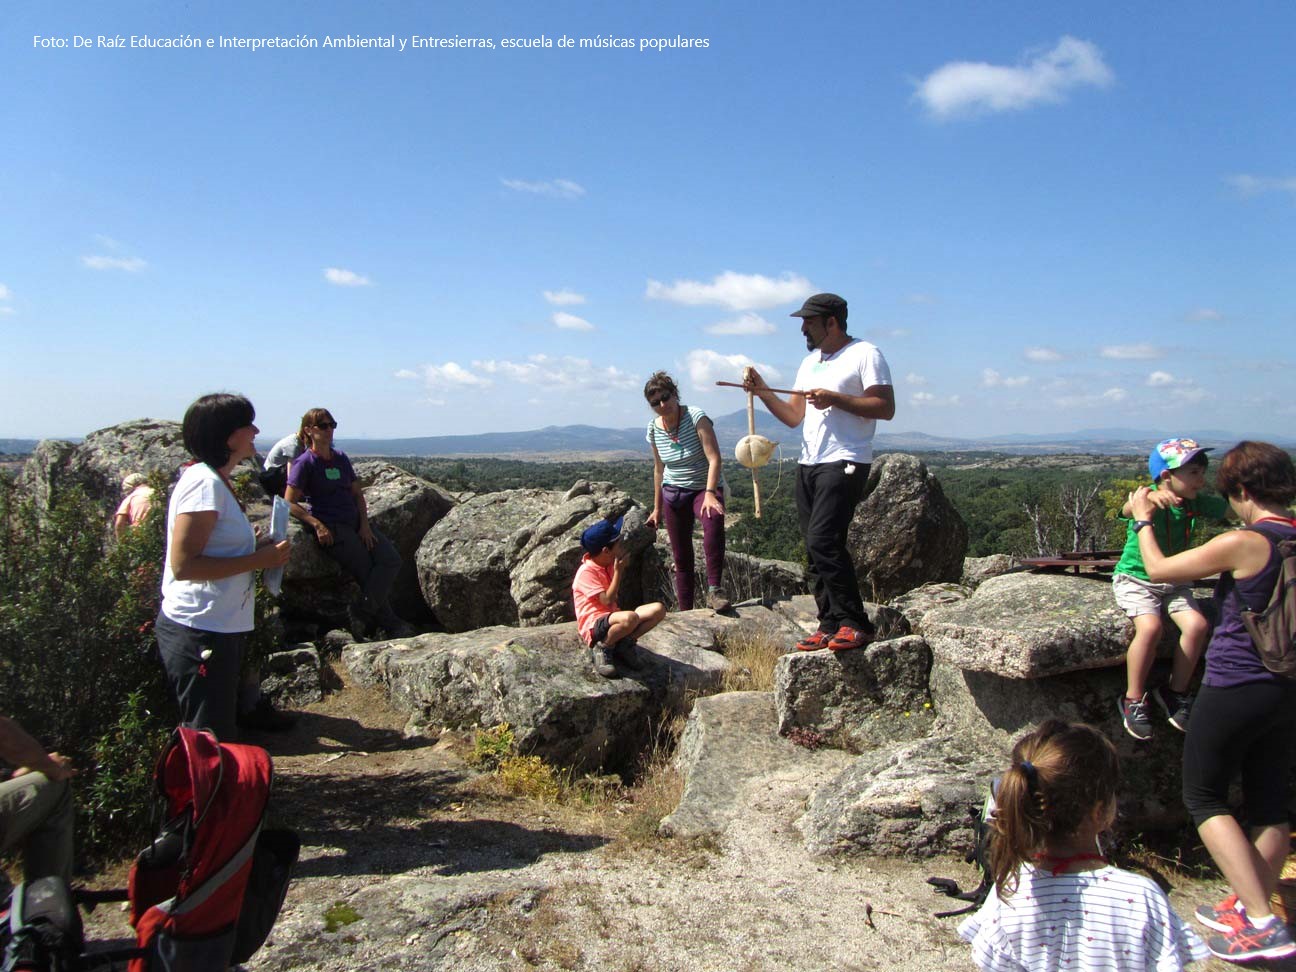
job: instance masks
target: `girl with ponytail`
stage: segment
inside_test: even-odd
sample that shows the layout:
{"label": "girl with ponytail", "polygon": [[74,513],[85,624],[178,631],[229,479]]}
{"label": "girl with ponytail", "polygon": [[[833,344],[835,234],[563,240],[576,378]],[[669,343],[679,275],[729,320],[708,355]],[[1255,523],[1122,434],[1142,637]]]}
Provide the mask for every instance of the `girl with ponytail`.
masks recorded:
{"label": "girl with ponytail", "polygon": [[980,969],[1007,972],[1067,969],[1170,972],[1209,955],[1204,945],[1173,911],[1164,893],[1150,879],[1111,867],[1102,851],[1100,835],[1112,826],[1116,813],[1119,766],[1115,748],[1105,736],[1087,725],[1048,720],[1015,744],[1011,764],[1000,780],[993,817],[990,859],[994,887],[983,906],[960,926],[958,934],[972,945],[974,961]]}

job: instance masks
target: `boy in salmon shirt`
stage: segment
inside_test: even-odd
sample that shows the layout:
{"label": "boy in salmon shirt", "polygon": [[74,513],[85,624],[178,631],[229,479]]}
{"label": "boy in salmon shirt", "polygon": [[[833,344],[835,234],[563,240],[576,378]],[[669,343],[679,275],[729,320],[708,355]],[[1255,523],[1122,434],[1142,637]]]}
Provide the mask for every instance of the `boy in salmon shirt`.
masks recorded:
{"label": "boy in salmon shirt", "polygon": [[602,520],[585,530],[580,540],[584,553],[572,584],[574,605],[580,636],[589,647],[592,665],[596,673],[609,679],[615,676],[614,662],[619,662],[628,668],[637,669],[643,667],[636,655],[636,638],[654,628],[665,615],[665,606],[659,602],[644,604],[633,610],[619,610],[616,599],[625,565],[620,538],[624,518]]}

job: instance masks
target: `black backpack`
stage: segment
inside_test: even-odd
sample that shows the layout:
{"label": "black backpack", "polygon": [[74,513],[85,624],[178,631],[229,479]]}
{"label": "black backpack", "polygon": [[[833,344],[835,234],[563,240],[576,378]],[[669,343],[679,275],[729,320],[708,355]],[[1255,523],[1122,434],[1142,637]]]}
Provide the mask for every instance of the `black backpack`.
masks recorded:
{"label": "black backpack", "polygon": [[964,891],[954,879],[929,877],[926,882],[933,886],[934,891],[968,903],[966,907],[934,913],[937,918],[957,916],[976,910],[985,900],[993,883],[990,865],[990,844],[994,833],[991,822],[995,807],[1000,778],[996,777],[991,781],[983,804],[969,806],[973,836],[973,844],[965,856],[965,863],[975,864],[982,878],[975,889]]}
{"label": "black backpack", "polygon": [[3,947],[3,956],[0,960],[0,972],[16,972],[20,970],[35,970],[39,972],[71,972],[79,967],[84,937],[81,918],[66,883],[58,877],[45,877],[15,886],[10,897],[7,914],[0,910],[4,920],[0,932],[0,943]]}

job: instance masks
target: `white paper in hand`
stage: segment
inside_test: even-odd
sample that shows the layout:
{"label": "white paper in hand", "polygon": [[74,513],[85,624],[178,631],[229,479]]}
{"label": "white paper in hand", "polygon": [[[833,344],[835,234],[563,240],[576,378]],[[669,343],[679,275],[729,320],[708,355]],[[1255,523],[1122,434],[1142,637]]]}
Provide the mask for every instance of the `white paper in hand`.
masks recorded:
{"label": "white paper in hand", "polygon": [[[270,539],[276,543],[286,540],[287,536],[290,506],[283,497],[274,496],[270,521]],[[284,571],[284,567],[277,567],[265,571],[263,575],[263,581],[270,594],[277,597],[281,590]]]}

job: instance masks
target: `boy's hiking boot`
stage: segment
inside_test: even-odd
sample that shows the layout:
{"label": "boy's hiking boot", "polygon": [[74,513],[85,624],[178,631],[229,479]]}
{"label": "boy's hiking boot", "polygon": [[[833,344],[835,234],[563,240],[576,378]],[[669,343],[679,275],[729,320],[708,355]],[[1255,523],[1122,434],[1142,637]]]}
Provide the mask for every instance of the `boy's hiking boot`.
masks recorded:
{"label": "boy's hiking boot", "polygon": [[1221,932],[1229,933],[1245,925],[1246,920],[1236,894],[1231,894],[1213,905],[1202,905],[1195,910],[1194,915],[1199,922],[1208,927]]}
{"label": "boy's hiking boot", "polygon": [[615,669],[612,659],[608,650],[602,643],[595,643],[590,649],[590,657],[593,669],[597,675],[607,678],[615,678]]}
{"label": "boy's hiking boot", "polygon": [[611,647],[610,653],[614,661],[632,670],[639,670],[643,669],[643,664],[638,657],[637,644],[633,638],[625,638]]}
{"label": "boy's hiking boot", "polygon": [[843,625],[832,638],[828,641],[827,646],[830,651],[837,652],[864,647],[875,640],[875,633]]}
{"label": "boy's hiking boot", "polygon": [[1118,707],[1121,714],[1125,731],[1132,737],[1140,741],[1148,741],[1152,736],[1152,727],[1148,712],[1148,706],[1146,694],[1139,700],[1128,699],[1123,694],[1118,701]]}
{"label": "boy's hiking boot", "polygon": [[1207,940],[1207,947],[1216,956],[1229,962],[1247,962],[1260,959],[1274,959],[1296,954],[1296,945],[1287,926],[1279,918],[1271,917],[1270,923],[1263,928],[1257,928],[1244,918],[1240,926],[1227,934],[1212,936]]}
{"label": "boy's hiking boot", "polygon": [[830,633],[820,630],[816,631],[796,644],[796,650],[801,651],[814,651],[827,647],[829,641],[831,637]]}
{"label": "boy's hiking boot", "polygon": [[1165,714],[1171,726],[1182,732],[1186,732],[1191,712],[1191,707],[1194,699],[1190,693],[1178,693],[1170,689],[1168,685],[1163,685],[1154,690],[1152,694],[1154,699]]}
{"label": "boy's hiking boot", "polygon": [[731,601],[722,595],[720,588],[709,588],[706,599],[706,604],[709,609],[718,614],[730,611],[732,607]]}

